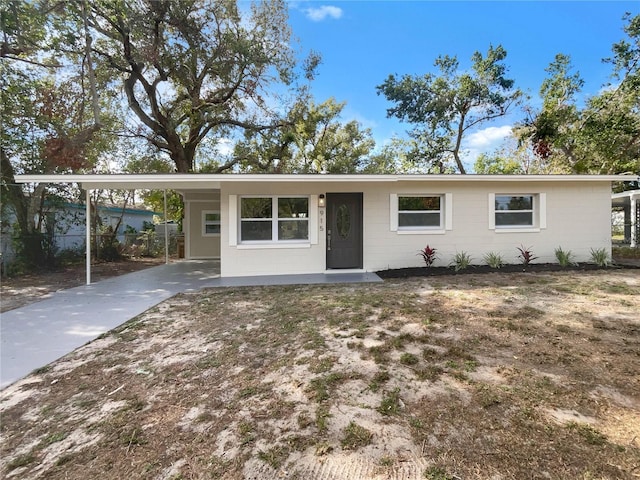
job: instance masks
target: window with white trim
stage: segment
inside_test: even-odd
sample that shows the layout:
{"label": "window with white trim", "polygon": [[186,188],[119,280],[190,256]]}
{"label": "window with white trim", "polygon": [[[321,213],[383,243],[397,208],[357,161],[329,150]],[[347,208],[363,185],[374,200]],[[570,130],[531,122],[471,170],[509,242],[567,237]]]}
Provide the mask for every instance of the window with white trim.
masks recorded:
{"label": "window with white trim", "polygon": [[399,230],[418,230],[434,228],[441,229],[443,224],[443,200],[441,195],[433,196],[423,196],[414,195],[410,196],[398,196],[398,226]]}
{"label": "window with white trim", "polygon": [[495,224],[496,228],[513,228],[534,227],[534,195],[500,195],[496,194],[494,203],[495,217]]}
{"label": "window with white trim", "polygon": [[209,211],[207,210],[202,212],[202,236],[220,236],[220,231],[221,219],[219,211]]}
{"label": "window with white trim", "polygon": [[240,241],[244,243],[263,242],[303,242],[309,240],[309,197],[285,196],[271,196],[267,197],[240,197],[240,226],[239,231]]}
{"label": "window with white trim", "polygon": [[390,230],[402,234],[444,234],[448,231],[453,229],[453,197],[451,193],[437,194],[430,194],[408,193],[399,194],[391,193],[390,198]]}
{"label": "window with white trim", "polygon": [[506,193],[492,194],[489,194],[489,228],[498,231],[512,232],[515,231],[537,231],[546,228],[546,193],[504,194]]}

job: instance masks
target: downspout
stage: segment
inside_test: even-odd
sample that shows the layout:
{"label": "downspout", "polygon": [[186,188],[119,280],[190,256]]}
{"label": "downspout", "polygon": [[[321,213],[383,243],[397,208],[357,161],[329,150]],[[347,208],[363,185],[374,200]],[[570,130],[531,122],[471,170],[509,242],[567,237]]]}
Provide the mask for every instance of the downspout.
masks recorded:
{"label": "downspout", "polygon": [[164,230],[165,250],[165,263],[169,265],[169,242],[168,233],[167,210],[167,193],[166,189],[163,190],[164,196],[164,213],[163,211],[164,219]]}
{"label": "downspout", "polygon": [[90,286],[91,280],[91,226],[90,203],[90,191],[88,188],[86,191],[86,211],[85,216],[86,222],[86,284]]}

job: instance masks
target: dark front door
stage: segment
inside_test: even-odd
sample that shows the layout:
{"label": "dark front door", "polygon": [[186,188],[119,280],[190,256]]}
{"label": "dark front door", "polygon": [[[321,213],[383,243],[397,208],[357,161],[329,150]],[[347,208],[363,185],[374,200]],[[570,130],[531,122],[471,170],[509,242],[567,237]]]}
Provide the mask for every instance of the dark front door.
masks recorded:
{"label": "dark front door", "polygon": [[363,193],[328,193],[327,198],[327,269],[345,269],[354,268],[361,269],[363,265],[363,227]]}

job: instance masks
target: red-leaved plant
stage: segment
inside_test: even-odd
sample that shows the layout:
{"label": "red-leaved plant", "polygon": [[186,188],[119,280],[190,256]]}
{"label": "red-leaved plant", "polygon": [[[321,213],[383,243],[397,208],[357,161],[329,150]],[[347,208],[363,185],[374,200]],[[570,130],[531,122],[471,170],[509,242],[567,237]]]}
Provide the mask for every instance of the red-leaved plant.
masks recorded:
{"label": "red-leaved plant", "polygon": [[418,255],[422,256],[423,259],[426,265],[426,267],[431,267],[437,257],[436,250],[436,248],[433,248],[428,245],[425,248],[419,251]]}
{"label": "red-leaved plant", "polygon": [[538,258],[538,257],[534,255],[531,249],[531,247],[526,248],[522,245],[519,247],[515,247],[520,251],[520,255],[518,255],[518,258],[521,259],[521,263],[525,266],[529,266],[530,262]]}

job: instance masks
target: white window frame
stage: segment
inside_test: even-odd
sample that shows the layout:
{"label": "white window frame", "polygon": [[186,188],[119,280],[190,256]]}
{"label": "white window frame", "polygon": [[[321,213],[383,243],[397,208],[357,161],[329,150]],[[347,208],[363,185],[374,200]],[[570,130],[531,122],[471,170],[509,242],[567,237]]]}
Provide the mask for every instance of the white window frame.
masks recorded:
{"label": "white window frame", "polygon": [[[219,237],[221,229],[221,214],[219,210],[203,210],[201,214],[202,236],[205,237]],[[217,233],[207,233],[207,226],[212,226],[217,224],[219,232]],[[208,214],[215,214],[218,216],[218,220],[213,221],[209,220],[209,222],[206,218]]]}
{"label": "white window frame", "polygon": [[[281,195],[246,195],[238,196],[237,219],[237,245],[310,245],[312,238],[312,224],[311,220],[312,214],[312,202],[309,195],[290,195],[285,194]],[[271,198],[272,217],[268,219],[263,220],[271,222],[272,239],[268,240],[243,240],[241,227],[243,219],[242,216],[242,200],[248,198]],[[278,200],[282,198],[294,198],[307,200],[307,216],[295,219],[291,218],[286,218],[280,219],[278,216]],[[302,239],[280,240],[278,237],[279,220],[288,221],[298,221],[303,220],[307,221],[307,239]]]}
{"label": "white window frame", "polygon": [[[531,192],[517,193],[509,192],[491,193],[488,196],[489,216],[488,221],[490,230],[494,230],[497,233],[534,233],[547,228],[546,213],[546,193],[542,192],[535,193]],[[496,217],[495,200],[496,196],[513,196],[515,197],[532,196],[532,210],[509,210],[509,212],[532,212],[532,225],[496,225]]]}
{"label": "white window frame", "polygon": [[[390,230],[400,235],[425,234],[444,234],[448,231],[453,230],[453,197],[452,193],[394,193],[390,194]],[[399,197],[440,197],[440,226],[427,226],[403,227],[399,226],[399,215],[401,212],[399,209]]]}

